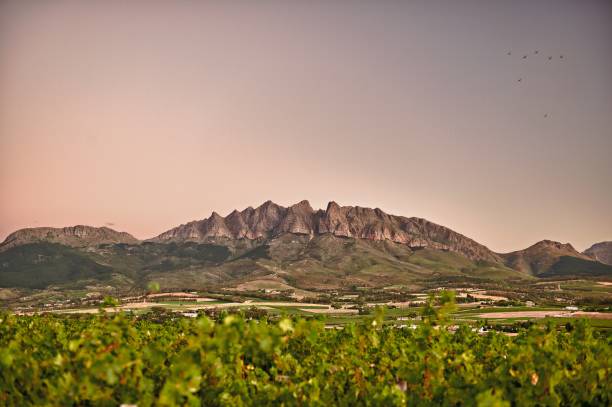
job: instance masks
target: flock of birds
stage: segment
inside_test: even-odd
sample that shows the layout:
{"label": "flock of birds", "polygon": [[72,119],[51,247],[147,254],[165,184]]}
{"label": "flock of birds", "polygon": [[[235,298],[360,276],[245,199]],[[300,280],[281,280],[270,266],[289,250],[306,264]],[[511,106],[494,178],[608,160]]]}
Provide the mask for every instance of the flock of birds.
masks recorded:
{"label": "flock of birds", "polygon": [[[528,59],[529,55],[530,54],[524,54],[522,57],[523,61],[524,60]],[[539,55],[539,50],[534,50],[532,55]],[[562,54],[558,56],[559,61],[564,59],[564,55]],[[549,61],[553,61],[554,57],[550,55],[547,57]],[[522,77],[518,77],[517,82],[521,83],[523,79]],[[512,56],[512,51],[508,51],[506,56]],[[548,117],[548,112],[543,115],[545,119],[546,118]]]}

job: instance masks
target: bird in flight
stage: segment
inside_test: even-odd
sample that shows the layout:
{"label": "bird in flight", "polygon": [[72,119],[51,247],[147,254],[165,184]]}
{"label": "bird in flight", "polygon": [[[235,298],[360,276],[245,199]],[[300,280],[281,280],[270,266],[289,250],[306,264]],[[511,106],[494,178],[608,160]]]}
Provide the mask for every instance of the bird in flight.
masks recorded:
{"label": "bird in flight", "polygon": [[554,57],[550,56],[549,55],[548,60],[552,60],[552,58]]}
{"label": "bird in flight", "polygon": [[521,58],[523,59],[527,59],[527,57],[529,56],[525,55]]}
{"label": "bird in flight", "polygon": [[562,55],[561,54],[559,58],[562,59],[565,57]]}
{"label": "bird in flight", "polygon": [[546,113],[545,115],[544,113],[544,118],[547,118],[548,117],[548,113]]}
{"label": "bird in flight", "polygon": [[534,53],[535,54],[537,55],[539,52],[539,50],[535,50]]}
{"label": "bird in flight", "polygon": [[519,77],[518,82],[522,82],[522,78],[520,78]]}
{"label": "bird in flight", "polygon": [[507,54],[509,56],[512,54],[511,51],[508,51]]}

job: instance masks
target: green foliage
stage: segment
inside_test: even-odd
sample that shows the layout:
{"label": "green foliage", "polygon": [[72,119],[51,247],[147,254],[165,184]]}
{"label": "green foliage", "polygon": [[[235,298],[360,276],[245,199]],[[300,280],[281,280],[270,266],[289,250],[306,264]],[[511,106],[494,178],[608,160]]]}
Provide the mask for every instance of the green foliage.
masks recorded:
{"label": "green foliage", "polygon": [[422,312],[422,317],[424,321],[433,325],[441,323],[446,323],[449,319],[451,313],[456,310],[455,297],[455,291],[442,291],[440,296],[436,297],[433,293],[429,295]]}
{"label": "green foliage", "polygon": [[[558,332],[552,322],[545,326],[526,325],[515,338],[492,332],[482,336],[466,324],[448,330],[449,316],[455,309],[453,292],[443,292],[437,297],[431,295],[422,311],[423,323],[416,330],[384,326],[384,307],[377,307],[373,316],[360,325],[348,325],[343,330],[326,329],[320,321],[283,318],[274,323],[268,321],[265,314],[254,308],[238,312],[226,311],[214,321],[201,314],[197,319],[181,318],[160,308],[141,317],[118,313],[87,316],[63,316],[50,314],[23,316],[0,313],[0,405],[15,406],[42,405],[111,405],[126,404],[172,406],[308,405],[317,406],[340,405],[462,405],[475,406],[546,405],[609,405],[612,388],[610,377],[612,357],[610,338],[596,336],[586,321],[571,322]],[[111,306],[115,301],[107,296],[104,303]]]}
{"label": "green foliage", "polygon": [[117,299],[110,296],[106,296],[103,301],[101,305],[103,307],[116,307],[119,305],[119,301]]}
{"label": "green foliage", "polygon": [[482,336],[463,324],[453,333],[446,326],[448,314],[454,306],[452,294],[444,293],[438,298],[432,297],[424,309],[423,324],[416,329],[399,329],[383,325],[383,308],[377,308],[374,316],[362,325],[347,325],[344,330],[326,329],[320,321],[282,319],[274,324],[264,319],[250,321],[238,314],[227,314],[216,323],[204,315],[194,319],[169,316],[161,319],[120,314],[70,317],[53,315],[20,316],[0,313],[0,405],[15,406],[42,405],[116,405],[120,404],[217,406],[264,405],[352,406],[435,405],[499,406],[558,405],[610,405],[612,352],[608,339],[596,337],[586,322],[580,321],[560,331],[535,325],[521,331],[516,338],[492,332]]}
{"label": "green foliage", "polygon": [[147,286],[149,292],[152,293],[158,293],[160,290],[160,284],[152,281],[153,282],[149,282]]}

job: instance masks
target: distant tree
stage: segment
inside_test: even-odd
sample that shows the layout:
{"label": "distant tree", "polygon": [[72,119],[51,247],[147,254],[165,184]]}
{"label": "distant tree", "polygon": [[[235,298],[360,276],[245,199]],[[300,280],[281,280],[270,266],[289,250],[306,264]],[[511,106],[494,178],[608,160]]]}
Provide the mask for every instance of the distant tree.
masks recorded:
{"label": "distant tree", "polygon": [[119,305],[119,301],[115,298],[111,296],[106,296],[103,300],[101,304],[102,307],[115,307]]}

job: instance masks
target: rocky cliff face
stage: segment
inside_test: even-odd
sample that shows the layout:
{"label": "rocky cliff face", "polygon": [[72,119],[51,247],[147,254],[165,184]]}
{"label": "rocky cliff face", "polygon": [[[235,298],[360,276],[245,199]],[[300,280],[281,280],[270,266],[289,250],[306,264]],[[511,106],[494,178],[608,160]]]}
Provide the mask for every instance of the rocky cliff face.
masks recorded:
{"label": "rocky cliff face", "polygon": [[152,240],[158,242],[181,241],[204,241],[217,238],[238,239],[249,239],[268,238],[288,233],[313,236],[330,234],[341,237],[375,240],[387,240],[420,248],[425,247],[458,252],[473,260],[480,260],[498,263],[502,261],[500,257],[484,246],[464,236],[449,229],[420,218],[409,218],[387,214],[379,209],[345,206],[341,206],[334,202],[330,202],[325,210],[314,210],[306,200],[286,208],[278,205],[268,200],[262,205],[254,209],[250,207],[240,212],[236,210],[224,218],[214,212],[209,218],[179,226],[161,234]]}
{"label": "rocky cliff face", "polygon": [[538,275],[546,272],[558,262],[563,257],[570,257],[585,260],[594,260],[587,256],[576,251],[572,245],[568,243],[565,244],[549,240],[543,240],[525,249],[501,255],[504,259],[507,266],[526,273],[534,275]]}
{"label": "rocky cliff face", "polygon": [[79,225],[71,227],[57,228],[45,227],[21,229],[9,235],[4,242],[0,244],[0,251],[6,250],[12,247],[30,243],[42,242],[41,241],[61,244],[74,247],[82,247],[102,244],[119,243],[125,243],[134,244],[140,242],[136,238],[125,232],[119,232],[106,227],[102,227],[98,228],[89,226]]}
{"label": "rocky cliff face", "polygon": [[590,257],[595,260],[608,265],[612,265],[612,240],[607,242],[603,242],[595,244],[585,251],[584,254]]}

